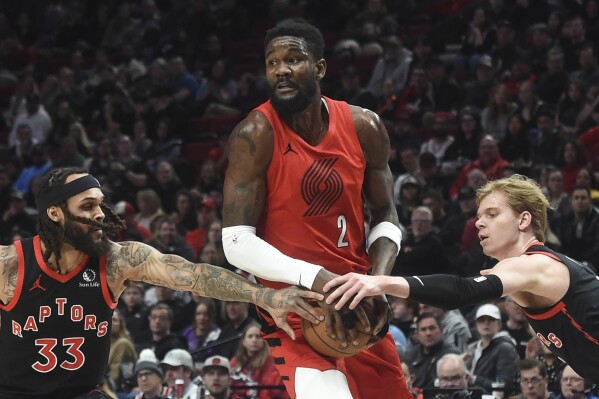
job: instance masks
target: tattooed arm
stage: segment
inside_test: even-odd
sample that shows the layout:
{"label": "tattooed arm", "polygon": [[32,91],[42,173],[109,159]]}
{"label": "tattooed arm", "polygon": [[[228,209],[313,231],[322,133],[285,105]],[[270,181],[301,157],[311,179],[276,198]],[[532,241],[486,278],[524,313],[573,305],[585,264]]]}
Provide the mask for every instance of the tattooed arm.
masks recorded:
{"label": "tattooed arm", "polygon": [[0,303],[7,305],[13,296],[16,288],[17,282],[18,260],[16,250],[13,244],[9,246],[0,246]]}
{"label": "tattooed arm", "polygon": [[219,267],[208,264],[195,264],[175,255],[165,255],[148,245],[137,242],[114,243],[107,260],[109,284],[119,280],[120,284],[119,294],[124,288],[123,284],[126,280],[146,282],[150,284],[163,286],[178,290],[190,291],[205,297],[211,297],[227,301],[251,302],[263,308],[269,312],[279,327],[286,331],[295,340],[294,332],[287,323],[286,317],[289,312],[293,312],[314,323],[318,323],[321,315],[304,298],[321,300],[323,296],[319,294],[293,287],[282,290],[275,290],[254,284],[241,276]]}

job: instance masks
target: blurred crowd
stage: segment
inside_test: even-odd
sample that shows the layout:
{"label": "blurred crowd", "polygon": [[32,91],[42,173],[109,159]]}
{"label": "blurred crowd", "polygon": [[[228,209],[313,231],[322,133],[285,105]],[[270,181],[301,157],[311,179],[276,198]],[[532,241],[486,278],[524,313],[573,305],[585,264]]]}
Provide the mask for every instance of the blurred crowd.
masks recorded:
{"label": "blurred crowd", "polygon": [[[495,263],[482,253],[475,230],[476,190],[488,180],[519,173],[536,178],[552,204],[546,244],[598,270],[599,266],[599,63],[599,0],[327,0],[130,0],[126,1],[24,0],[0,5],[0,245],[35,234],[35,195],[41,176],[54,166],[84,167],[101,182],[107,201],[128,224],[114,239],[143,241],[164,252],[238,271],[226,262],[221,240],[222,183],[227,164],[227,137],[233,126],[269,96],[263,73],[263,36],[268,27],[300,17],[322,29],[326,44],[327,75],[322,83],[322,94],[376,111],[384,122],[391,140],[390,167],[395,179],[393,193],[404,237],[393,275],[448,273],[471,276]],[[106,386],[121,398],[174,396],[176,381],[182,379],[190,397],[233,397],[286,398],[282,389],[230,389],[231,385],[281,385],[267,347],[260,339],[255,310],[244,303],[224,303],[158,287],[132,285],[126,289],[113,319],[113,342]],[[487,395],[515,394],[531,399],[590,397],[593,388],[543,348],[515,304],[507,299],[480,307],[445,311],[402,300],[392,300],[394,315],[392,331],[416,396],[426,395],[426,387],[477,387]]]}

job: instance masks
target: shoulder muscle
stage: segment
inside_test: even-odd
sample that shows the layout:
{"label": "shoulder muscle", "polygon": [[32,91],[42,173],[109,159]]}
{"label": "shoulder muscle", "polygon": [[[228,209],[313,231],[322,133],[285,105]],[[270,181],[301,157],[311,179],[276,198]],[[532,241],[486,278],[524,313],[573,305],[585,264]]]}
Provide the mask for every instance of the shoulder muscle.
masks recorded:
{"label": "shoulder muscle", "polygon": [[351,111],[359,140],[367,162],[369,166],[382,167],[388,165],[388,156],[390,145],[389,136],[384,124],[378,115],[373,111],[363,108],[354,106],[350,106]]}

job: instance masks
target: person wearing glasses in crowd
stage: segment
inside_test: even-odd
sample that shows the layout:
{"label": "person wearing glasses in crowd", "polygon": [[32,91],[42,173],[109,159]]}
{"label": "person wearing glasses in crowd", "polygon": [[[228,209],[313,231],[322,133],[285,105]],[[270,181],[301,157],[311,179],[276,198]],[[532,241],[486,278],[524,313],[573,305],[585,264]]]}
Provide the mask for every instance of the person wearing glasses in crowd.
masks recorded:
{"label": "person wearing glasses in crowd", "polygon": [[534,359],[524,359],[519,363],[520,377],[520,386],[522,394],[519,399],[558,399],[557,396],[548,390],[548,382],[546,366],[538,360]]}
{"label": "person wearing glasses in crowd", "polygon": [[570,366],[566,366],[563,371],[560,379],[561,395],[561,399],[598,399],[595,395],[592,394],[591,388],[591,384],[573,370]]}

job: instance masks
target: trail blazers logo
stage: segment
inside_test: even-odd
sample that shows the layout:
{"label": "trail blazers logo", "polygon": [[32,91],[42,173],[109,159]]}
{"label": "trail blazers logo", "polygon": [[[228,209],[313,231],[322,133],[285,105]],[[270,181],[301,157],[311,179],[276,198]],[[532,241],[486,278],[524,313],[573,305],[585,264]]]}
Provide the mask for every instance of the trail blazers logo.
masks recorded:
{"label": "trail blazers logo", "polygon": [[338,159],[339,158],[323,159],[315,161],[307,170],[302,179],[302,196],[304,200],[309,206],[308,210],[304,214],[304,216],[315,216],[325,214],[342,194],[344,186],[340,174],[333,168]]}

